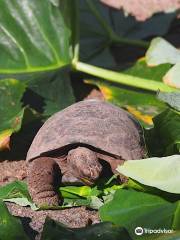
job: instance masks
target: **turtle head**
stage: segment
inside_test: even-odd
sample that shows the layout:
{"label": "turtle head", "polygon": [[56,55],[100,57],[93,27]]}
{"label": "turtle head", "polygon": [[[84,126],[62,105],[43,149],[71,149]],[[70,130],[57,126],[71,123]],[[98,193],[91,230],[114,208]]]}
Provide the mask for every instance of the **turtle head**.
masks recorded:
{"label": "turtle head", "polygon": [[68,152],[67,161],[68,166],[70,169],[70,170],[74,176],[82,181],[87,185],[92,185],[99,176],[102,170],[102,167],[98,160],[97,154],[93,151],[85,147],[78,147],[74,149],[73,149]]}

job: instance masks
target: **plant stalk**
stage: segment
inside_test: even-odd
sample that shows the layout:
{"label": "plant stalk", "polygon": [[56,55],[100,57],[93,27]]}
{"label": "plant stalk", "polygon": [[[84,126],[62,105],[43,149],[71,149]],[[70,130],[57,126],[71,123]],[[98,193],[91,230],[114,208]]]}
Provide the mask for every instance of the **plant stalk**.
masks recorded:
{"label": "plant stalk", "polygon": [[146,41],[140,40],[130,39],[122,37],[120,37],[116,34],[114,33],[111,35],[112,43],[117,44],[121,44],[133,46],[142,47],[147,49],[149,47],[150,43]]}
{"label": "plant stalk", "polygon": [[116,71],[109,70],[94,66],[81,62],[74,62],[73,65],[74,69],[91,75],[108,81],[109,82],[117,83],[136,88],[147,90],[151,91],[156,92],[159,90],[165,92],[169,92],[176,91],[176,89],[168,86],[161,82],[158,82],[154,80],[151,80],[144,78],[137,77],[122,73],[114,72]]}

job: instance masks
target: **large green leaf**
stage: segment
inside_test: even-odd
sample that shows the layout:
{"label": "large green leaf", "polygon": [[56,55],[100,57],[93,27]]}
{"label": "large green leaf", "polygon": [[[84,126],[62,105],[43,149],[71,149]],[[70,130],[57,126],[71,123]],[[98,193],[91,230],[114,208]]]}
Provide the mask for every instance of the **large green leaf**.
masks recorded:
{"label": "large green leaf", "polygon": [[[133,191],[134,190],[126,190],[122,189],[116,191],[113,200],[103,205],[100,209],[100,216],[102,221],[110,221],[113,223],[126,228],[130,234],[133,240],[139,239],[139,236],[135,235],[135,228],[140,227],[148,229],[172,229],[172,224],[175,212],[179,202],[171,203],[161,198],[161,197],[145,193]],[[141,236],[142,239],[147,239],[147,235],[143,235],[145,236]],[[178,230],[180,227],[178,225]]]}
{"label": "large green leaf", "polygon": [[5,204],[1,201],[0,202],[0,240],[27,240],[29,239],[25,233],[21,222],[19,219],[11,215],[8,210]]}
{"label": "large green leaf", "polygon": [[123,165],[119,166],[118,165],[117,171],[122,174],[135,180],[143,184],[163,190],[172,193],[180,194],[180,183],[179,185],[180,179],[180,155],[173,155],[173,156],[158,158],[157,157],[138,160],[130,160],[126,161]]}
{"label": "large green leaf", "polygon": [[[19,0],[1,0],[0,3],[0,46],[0,74],[28,73],[39,72],[60,68],[71,63],[72,55],[72,50],[70,46],[71,29],[69,29],[63,17],[62,11],[64,10],[64,5],[69,3],[69,1],[65,1],[57,6],[48,0],[24,0],[23,2]],[[62,10],[61,5],[63,5]]]}
{"label": "large green leaf", "polygon": [[81,0],[80,3],[80,55],[82,60],[95,65],[106,67],[111,67],[115,66],[114,58],[109,47],[113,44],[126,44],[142,45],[144,44],[137,40],[151,36],[160,35],[166,34],[172,20],[174,19],[175,15],[174,13],[170,14],[159,14],[144,22],[138,22],[131,16],[126,17],[122,11],[115,11],[102,4],[97,0],[92,1],[86,0]]}
{"label": "large green leaf", "polygon": [[26,107],[27,108],[22,108],[21,104],[22,105],[21,101],[20,101],[23,95],[26,88],[25,84],[17,80],[13,79],[5,79],[0,81],[0,118],[1,122],[0,123],[0,150],[6,149],[9,148],[10,138],[12,134],[12,133],[19,131],[22,125],[32,121],[36,118],[36,116],[35,112],[31,109]]}
{"label": "large green leaf", "polygon": [[48,239],[57,240],[87,240],[110,240],[108,239],[115,240],[122,240],[126,239],[127,240],[131,240],[130,236],[129,235],[125,229],[121,227],[119,227],[111,223],[103,223],[95,224],[91,226],[76,229],[68,228],[62,224],[55,221],[49,218],[47,218],[43,229],[41,240],[50,240]]}
{"label": "large green leaf", "polygon": [[[110,51],[109,46],[109,39],[108,32],[106,32],[96,18],[92,13],[89,8],[86,1],[82,0],[80,0],[80,59],[89,63],[103,67],[111,67],[115,66],[115,61]],[[100,15],[107,19],[103,22],[106,24],[110,23],[109,21],[108,8],[102,5],[99,1],[96,0],[91,3],[98,9]]]}
{"label": "large green leaf", "polygon": [[34,79],[35,80],[29,82],[29,88],[39,95],[44,99],[45,103],[43,115],[47,116],[51,116],[54,113],[61,110],[66,107],[74,103],[75,99],[71,85],[71,81],[68,72],[65,70],[61,71],[52,74],[48,77],[47,75],[46,79],[42,78]]}
{"label": "large green leaf", "polygon": [[180,152],[180,112],[176,111],[172,109],[167,109],[160,114],[156,116],[153,120],[154,124],[154,129],[156,133],[156,137],[158,137],[158,141],[160,142],[163,149],[163,154],[165,155],[169,155],[173,154],[178,153]]}

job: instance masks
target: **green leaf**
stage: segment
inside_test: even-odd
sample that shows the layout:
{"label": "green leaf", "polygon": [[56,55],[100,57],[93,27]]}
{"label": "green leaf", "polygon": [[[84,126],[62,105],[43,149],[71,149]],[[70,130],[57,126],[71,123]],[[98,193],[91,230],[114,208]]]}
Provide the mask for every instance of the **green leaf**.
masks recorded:
{"label": "green leaf", "polygon": [[[28,73],[41,72],[60,68],[71,63],[72,55],[72,49],[70,45],[71,29],[69,29],[64,20],[61,10],[61,5],[57,6],[48,0],[41,1],[33,0],[24,0],[23,3],[19,0],[9,1],[11,0],[0,0],[0,23],[1,21],[0,30],[0,37],[1,41],[0,46],[0,74]],[[68,4],[70,2],[64,1]]]}
{"label": "green leaf", "polygon": [[88,186],[67,186],[63,187],[59,187],[61,188],[59,189],[63,197],[67,197],[72,198],[70,197],[74,198],[81,197],[85,198],[93,196],[98,196],[100,195],[102,191],[98,190],[97,187],[94,187],[92,188]]}
{"label": "green leaf", "polygon": [[179,240],[180,238],[180,231],[173,231],[172,233],[168,234],[169,233],[161,234],[154,234],[154,236],[147,236],[147,240]]}
{"label": "green leaf", "polygon": [[160,64],[168,63],[175,64],[179,62],[180,62],[180,51],[177,49],[167,41],[165,39],[158,37],[152,40],[149,48],[147,52],[146,53],[146,61],[149,66],[156,66]]}
{"label": "green leaf", "polygon": [[179,82],[180,76],[180,62],[179,62],[175,64],[166,74],[163,78],[164,83],[165,83],[170,86],[175,87],[179,89],[180,87],[180,80]]}
{"label": "green leaf", "polygon": [[176,111],[172,109],[167,109],[160,114],[156,116],[153,120],[154,124],[154,129],[158,138],[159,143],[160,142],[163,149],[163,154],[165,155],[169,155],[173,154],[178,153],[180,152],[180,112]]}
{"label": "green leaf", "polygon": [[168,104],[171,107],[178,111],[180,111],[180,93],[176,92],[172,93],[167,93],[159,92],[157,95],[158,99],[159,99],[164,102]]}
{"label": "green leaf", "polygon": [[44,98],[45,103],[43,115],[47,116],[46,117],[50,116],[54,113],[61,110],[66,107],[74,103],[75,99],[71,85],[70,77],[69,76],[68,72],[64,70],[64,71],[61,70],[60,72],[53,74],[45,79],[44,78],[34,79],[35,80],[29,82],[29,88],[39,95]]}
{"label": "green leaf", "polygon": [[86,240],[110,240],[108,239],[115,240],[122,240],[126,239],[127,240],[131,240],[130,236],[129,235],[125,229],[121,227],[119,227],[111,223],[101,223],[86,227],[77,229],[68,228],[62,224],[55,221],[49,218],[46,218],[45,224],[43,230],[41,240],[47,240],[51,239],[56,240]]}
{"label": "green leaf", "polygon": [[163,190],[172,193],[180,194],[180,184],[179,186],[180,178],[180,155],[173,155],[173,156],[158,158],[157,157],[138,160],[131,160],[125,161],[125,162],[122,166],[118,166],[117,171],[122,174],[135,180],[143,184]]}
{"label": "green leaf", "polygon": [[99,207],[103,205],[102,201],[97,197],[102,193],[102,190],[98,190],[96,186],[91,188],[92,187],[86,186],[64,186],[66,187],[61,187],[59,188],[60,192],[61,195],[64,199],[62,207],[82,206],[87,206],[93,209],[99,209]]}
{"label": "green leaf", "polygon": [[37,210],[37,208],[35,205],[32,201],[28,191],[27,184],[21,181],[15,181],[13,182],[0,187],[0,200],[6,201],[8,202],[12,202],[17,204],[21,206],[30,206],[33,210]]}
{"label": "green leaf", "polygon": [[[172,223],[177,206],[177,203],[171,203],[161,198],[161,197],[145,193],[133,191],[134,190],[128,190],[120,189],[122,190],[117,190],[114,196],[113,200],[103,205],[100,209],[100,217],[102,221],[110,221],[113,223],[126,228],[130,234],[133,240],[139,239],[139,236],[135,235],[135,228],[140,227],[150,229],[160,229],[158,228],[164,229],[164,228],[168,229],[172,229]],[[145,235],[144,240],[148,237]]]}
{"label": "green leaf", "polygon": [[81,60],[97,66],[112,68],[116,64],[110,48],[111,45],[116,44],[125,44],[146,46],[147,44],[138,40],[141,39],[146,38],[150,36],[161,35],[165,34],[168,31],[170,24],[175,17],[176,14],[173,13],[169,14],[160,14],[156,15],[144,22],[138,22],[131,16],[125,16],[123,11],[115,11],[102,4],[97,0],[91,1],[85,0],[87,1],[81,0],[80,3],[80,56]]}
{"label": "green leaf", "polygon": [[180,230],[180,202],[179,200],[178,205],[175,212],[173,222],[173,226],[172,224],[173,229],[178,230]]}
{"label": "green leaf", "polygon": [[21,222],[19,219],[11,215],[8,210],[5,204],[1,201],[0,202],[0,239],[3,240],[27,240],[29,239],[25,233]]}
{"label": "green leaf", "polygon": [[161,36],[165,35],[168,31],[170,27],[171,23],[176,16],[176,13],[167,13],[165,14],[161,13],[155,14],[150,18],[144,21],[138,21],[132,16],[125,16],[124,12],[122,11],[114,11],[110,9],[111,14],[113,23],[112,27],[116,33],[120,36],[122,36],[126,37],[130,39],[143,39],[154,36]]}
{"label": "green leaf", "polygon": [[25,84],[17,80],[13,79],[3,79],[5,80],[0,80],[0,102],[4,104],[0,104],[0,120],[1,118],[0,127],[0,151],[6,149],[8,149],[10,144],[10,136],[15,132],[19,131],[23,125],[34,120],[37,116],[35,112],[31,109],[27,107],[23,108],[22,107],[21,99],[24,93],[26,88]]}
{"label": "green leaf", "polygon": [[[103,67],[111,67],[115,66],[115,61],[109,48],[109,42],[108,44],[109,39],[108,34],[98,22],[96,18],[92,13],[89,8],[86,1],[82,0],[80,0],[80,59],[94,65],[97,65]],[[98,1],[93,1],[93,5],[98,9],[100,13],[103,17],[108,18],[108,8],[104,6]],[[106,20],[104,24],[107,24]]]}

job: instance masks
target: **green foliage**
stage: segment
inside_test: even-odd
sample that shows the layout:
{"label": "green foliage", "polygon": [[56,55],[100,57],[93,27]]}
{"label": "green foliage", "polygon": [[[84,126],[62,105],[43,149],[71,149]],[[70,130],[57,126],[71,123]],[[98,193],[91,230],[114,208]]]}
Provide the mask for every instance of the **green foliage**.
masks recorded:
{"label": "green foliage", "polygon": [[122,166],[118,166],[117,171],[122,174],[135,180],[143,184],[150,186],[155,187],[164,191],[172,193],[180,194],[180,184],[179,186],[180,178],[180,155],[175,155],[171,156],[159,158],[155,157],[156,158],[150,158],[138,160],[130,160],[125,162]]}
{"label": "green foliage", "polygon": [[[19,96],[16,100],[14,96],[11,102],[17,102],[16,107],[12,110],[13,117],[11,123],[8,115],[11,111],[7,111],[3,115],[2,125],[10,125],[2,129],[0,138],[1,150],[8,148],[10,137],[15,130],[11,125],[18,119],[22,120],[24,113],[20,101],[24,93],[26,94],[25,88],[32,90],[32,94],[26,103],[31,105],[32,97],[34,93],[41,97],[43,102],[37,109],[42,115],[45,118],[73,103],[75,99],[71,85],[70,72],[72,69],[81,71],[87,73],[127,86],[154,91],[160,90],[165,91],[171,91],[175,90],[162,83],[159,77],[157,82],[156,76],[151,74],[150,78],[136,67],[123,73],[119,73],[103,69],[99,69],[87,64],[78,62],[80,49],[80,59],[99,65],[99,62],[104,67],[110,63],[111,67],[116,64],[109,47],[115,43],[126,44],[146,47],[148,44],[140,39],[157,34],[163,34],[167,31],[171,21],[175,17],[175,13],[166,15],[161,14],[154,17],[144,23],[138,23],[131,17],[125,18],[122,12],[117,13],[113,12],[107,7],[99,3],[99,1],[53,1],[44,0],[43,2],[34,0],[30,1],[26,0],[22,4],[19,0],[9,1],[2,0],[0,4],[1,28],[0,39],[0,48],[1,52],[0,59],[0,75],[3,77],[12,77],[25,81],[24,90],[17,90]],[[125,89],[122,94],[118,94],[121,100],[124,96],[123,94],[132,95],[131,102],[135,99],[139,99],[135,107],[137,111],[142,111],[146,116],[148,106],[152,103],[156,105],[153,111],[152,116],[160,110],[162,104],[156,102],[151,95],[146,101],[147,106],[139,104],[144,101],[144,93],[139,93],[138,91]],[[156,72],[160,77],[167,66],[162,66]],[[20,131],[21,124],[19,124],[15,131]],[[145,66],[140,66],[146,68],[145,72],[149,72]],[[80,25],[78,20],[80,14]],[[15,111],[18,107],[19,112]],[[3,97],[2,101],[7,98]],[[152,28],[155,24],[156,28]]]}
{"label": "green foliage", "polygon": [[[126,228],[130,234],[133,240],[138,239],[140,236],[135,235],[134,231],[137,226],[144,228],[155,229],[161,228],[172,229],[173,221],[175,212],[178,207],[178,202],[171,203],[158,196],[153,195],[145,193],[133,191],[134,190],[128,190],[120,189],[122,190],[117,190],[114,196],[113,200],[107,203],[100,208],[100,216],[102,221],[110,221],[115,224],[119,225]],[[144,239],[146,239],[146,235],[143,235]],[[176,226],[179,230],[180,226]],[[178,218],[180,216],[178,212]]]}
{"label": "green foliage", "polygon": [[179,78],[180,74],[180,51],[177,49],[175,47],[165,40],[162,38],[158,37],[154,39],[153,39],[147,52],[146,53],[146,61],[149,66],[157,66],[157,65],[166,63],[175,64],[166,74],[163,79],[163,80],[167,85],[172,86],[178,88],[180,88]]}
{"label": "green foliage", "polygon": [[144,22],[138,22],[131,16],[127,16],[125,17],[123,11],[114,11],[106,6],[102,4],[97,0],[92,1],[86,0],[80,0],[80,59],[94,65],[106,67],[111,67],[116,66],[115,60],[113,56],[111,51],[110,46],[114,44],[128,44],[132,45],[135,44],[139,46],[144,47],[148,46],[148,43],[139,40],[146,38],[150,36],[158,35],[162,35],[166,33],[169,26],[171,22],[175,15],[174,13],[168,14],[161,14],[153,16],[152,18]]}
{"label": "green foliage", "polygon": [[26,88],[25,84],[15,79],[3,79],[5,80],[0,80],[0,102],[3,104],[0,104],[0,120],[1,118],[0,127],[0,150],[3,150],[9,148],[10,137],[13,133],[18,131],[21,129],[22,125],[24,125],[31,122],[37,118],[38,117],[36,113],[31,109],[27,107],[23,108],[22,107],[21,99]]}
{"label": "green foliage", "polygon": [[60,72],[53,74],[46,79],[46,80],[42,78],[36,79],[30,82],[28,87],[40,96],[43,97],[45,104],[43,107],[44,110],[43,115],[46,117],[50,116],[54,113],[61,110],[66,107],[72,104],[75,100],[73,92],[69,75],[66,70],[62,71],[62,69]]}
{"label": "green foliage", "polygon": [[86,227],[77,229],[68,228],[65,226],[49,218],[47,218],[45,222],[44,228],[42,234],[41,240],[48,240],[50,235],[52,240],[79,240],[83,239],[84,240],[110,240],[108,239],[115,240],[122,240],[126,239],[127,240],[131,240],[130,236],[129,235],[126,230],[122,227],[117,226],[111,223],[101,223]]}
{"label": "green foliage", "polygon": [[0,240],[27,240],[29,239],[25,233],[22,225],[20,220],[17,218],[11,215],[8,210],[5,204],[1,201],[0,202],[0,236]]}
{"label": "green foliage", "polygon": [[[132,45],[146,48],[149,44],[141,39],[156,35],[162,35],[167,32],[171,21],[175,18],[175,13],[155,15],[145,22],[136,22],[133,17],[125,17],[122,12],[114,11],[103,5],[99,1],[81,0],[77,1],[39,0],[24,1],[16,0],[0,0],[0,76],[4,79],[0,81],[0,151],[9,148],[11,135],[39,117],[44,119],[76,101],[71,84],[74,79],[73,71],[80,71],[100,79],[90,81],[99,87],[107,100],[127,109],[147,128],[152,128],[154,136],[150,141],[159,142],[161,155],[168,155],[180,152],[180,122],[178,93],[173,94],[179,87],[179,51],[162,38],[157,38],[152,41],[146,55],[146,60],[149,65],[159,65],[151,68],[141,59],[130,67],[119,72],[93,66],[86,63],[92,63],[98,66],[115,68],[117,63],[111,50],[111,46],[120,45]],[[179,186],[179,155],[162,158],[155,158],[140,160],[128,161],[122,166],[117,167],[119,171],[130,178],[128,182],[120,185],[111,180],[107,183],[91,187],[83,186],[71,186],[59,187],[60,194],[63,198],[63,205],[55,208],[59,209],[76,206],[85,206],[95,209],[100,209],[101,221],[111,221],[111,223],[102,223],[89,227],[75,230],[67,228],[47,218],[41,239],[49,239],[49,235],[55,239],[127,239],[138,239],[134,234],[134,227],[139,226],[150,228],[170,228],[180,230],[180,205],[178,201],[180,191]],[[28,239],[24,232],[20,221],[10,215],[4,204],[0,201],[0,240]],[[17,203],[22,206],[29,206],[34,210],[38,209],[31,200],[26,183],[16,181],[0,188],[0,200]],[[154,239],[178,239],[179,231],[171,236],[160,235],[150,236]],[[42,100],[35,107],[39,114],[30,108],[34,96]],[[159,99],[155,97],[156,90],[160,90]],[[173,108],[166,109],[166,103]],[[145,234],[141,239],[149,239]],[[31,93],[27,101],[28,92]],[[77,21],[80,14],[80,23]],[[79,59],[86,62],[80,63]],[[130,233],[131,238],[125,229]]]}
{"label": "green foliage", "polygon": [[179,153],[180,151],[180,112],[176,111],[172,109],[167,109],[153,119],[154,125],[154,129],[156,133],[156,135],[161,144],[162,148],[162,151],[164,155],[170,155],[174,153]]}
{"label": "green foliage", "polygon": [[8,184],[4,186],[0,187],[0,200],[2,201],[13,202],[21,206],[30,206],[33,210],[37,210],[37,208],[33,202],[32,201],[29,193],[27,187],[26,183],[19,181],[15,181],[13,182]]}
{"label": "green foliage", "polygon": [[0,49],[1,53],[0,60],[0,74],[20,73],[24,73],[44,71],[55,69],[69,64],[72,58],[69,47],[70,39],[70,32],[64,21],[61,11],[48,0],[40,1],[33,0],[31,1],[25,0],[22,5],[22,1],[0,1],[1,27],[0,37],[1,41]]}

